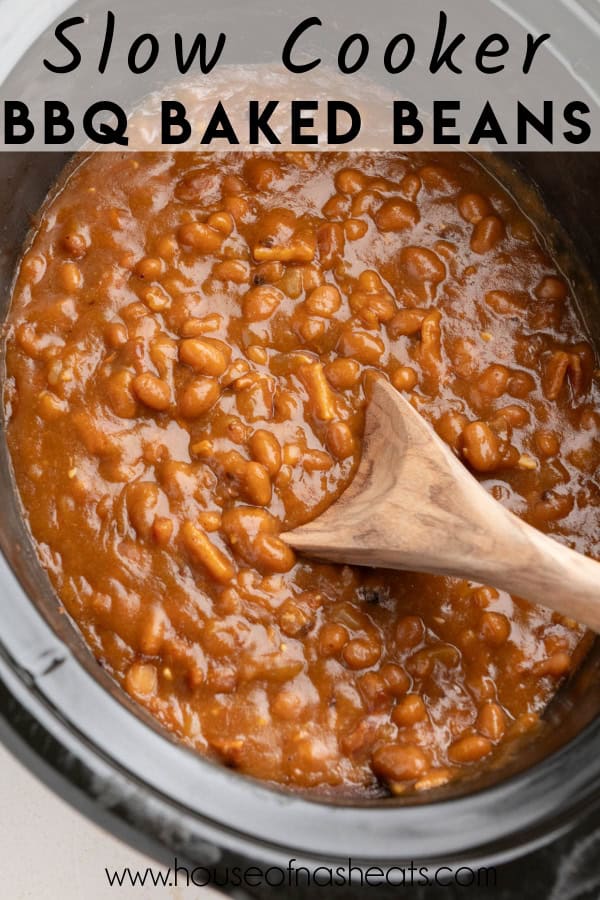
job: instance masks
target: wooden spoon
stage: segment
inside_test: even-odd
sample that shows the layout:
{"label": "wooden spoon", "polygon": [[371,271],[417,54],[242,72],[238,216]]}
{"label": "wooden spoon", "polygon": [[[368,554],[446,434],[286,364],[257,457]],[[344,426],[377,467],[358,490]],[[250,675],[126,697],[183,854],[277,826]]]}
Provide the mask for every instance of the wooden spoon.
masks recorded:
{"label": "wooden spoon", "polygon": [[407,400],[388,383],[380,379],[374,385],[366,416],[362,458],[354,479],[342,496],[316,520],[280,536],[297,550],[331,562],[459,576],[496,587],[549,608],[600,632],[600,564],[570,549],[525,523],[491,497]]}

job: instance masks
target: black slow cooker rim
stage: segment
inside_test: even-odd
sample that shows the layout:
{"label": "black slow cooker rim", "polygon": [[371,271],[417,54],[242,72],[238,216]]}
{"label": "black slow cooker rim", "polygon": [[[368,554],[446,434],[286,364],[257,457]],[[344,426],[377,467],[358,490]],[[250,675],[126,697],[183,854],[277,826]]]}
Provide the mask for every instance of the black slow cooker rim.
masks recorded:
{"label": "black slow cooker rim", "polygon": [[120,837],[164,860],[174,853],[198,864],[217,861],[220,849],[279,865],[295,858],[297,865],[359,865],[389,868],[408,861],[425,864],[496,864],[526,853],[567,831],[574,819],[600,804],[600,718],[592,722],[576,738],[525,772],[468,795],[424,804],[396,807],[392,805],[349,806],[316,801],[285,792],[228,770],[177,744],[135,715],[94,677],[45,620],[24,591],[4,557],[0,555],[0,604],[3,626],[0,642],[0,739],[63,798]]}

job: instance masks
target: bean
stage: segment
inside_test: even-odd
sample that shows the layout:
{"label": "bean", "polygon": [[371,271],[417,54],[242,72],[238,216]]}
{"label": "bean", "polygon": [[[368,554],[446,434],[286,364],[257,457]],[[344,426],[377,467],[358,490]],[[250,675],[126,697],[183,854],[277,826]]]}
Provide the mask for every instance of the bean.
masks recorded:
{"label": "bean", "polygon": [[235,222],[230,212],[222,210],[211,214],[207,220],[207,225],[225,236],[229,236],[233,231],[235,226]]}
{"label": "bean", "polygon": [[471,224],[476,225],[492,213],[492,208],[488,199],[481,194],[473,193],[462,193],[459,197],[457,202],[459,213],[465,220]]}
{"label": "bean", "polygon": [[561,302],[566,300],[569,291],[568,286],[565,281],[561,278],[553,276],[545,276],[535,290],[536,297],[543,300],[553,300]]}
{"label": "bean", "polygon": [[242,224],[246,219],[250,210],[249,202],[244,197],[238,196],[228,196],[224,198],[223,204],[224,210],[229,213],[237,224]]}
{"label": "bean", "polygon": [[410,392],[414,390],[418,382],[418,375],[414,368],[407,366],[398,366],[391,375],[391,382],[396,389],[400,391]]}
{"label": "bean", "polygon": [[220,314],[215,313],[199,318],[191,318],[186,320],[181,327],[181,333],[182,337],[194,337],[219,330],[222,324],[223,318]]}
{"label": "bean", "polygon": [[242,178],[237,175],[231,173],[224,176],[222,183],[222,188],[223,194],[239,194],[245,192],[246,186]]}
{"label": "bean", "polygon": [[320,655],[326,657],[335,656],[340,653],[349,640],[349,635],[348,631],[343,625],[336,623],[325,623],[321,628],[319,634],[319,651]]}
{"label": "bean", "polygon": [[161,333],[150,341],[149,353],[150,357],[162,379],[167,379],[172,375],[174,363],[177,355],[177,343],[165,334]]}
{"label": "bean", "polygon": [[422,679],[429,678],[436,667],[443,667],[449,669],[455,668],[460,662],[460,653],[455,646],[447,643],[437,643],[430,646],[426,646],[411,655],[406,664],[408,670],[415,678]]}
{"label": "bean", "polygon": [[324,276],[320,268],[313,264],[305,264],[299,268],[302,280],[302,288],[307,294],[324,284]]}
{"label": "bean", "polygon": [[303,291],[303,277],[302,272],[298,266],[289,266],[286,270],[278,285],[285,295],[290,298],[295,300],[299,298]]}
{"label": "bean", "polygon": [[371,189],[366,189],[355,195],[352,200],[351,207],[351,213],[353,217],[358,217],[367,213],[374,214],[375,209],[381,204],[383,198],[379,192]]}
{"label": "bean", "polygon": [[[379,673],[373,672],[368,672],[362,675],[358,681],[361,693],[366,699],[369,710],[375,710],[379,708],[385,708],[389,706],[389,696],[387,692],[385,682]],[[344,748],[347,752],[348,744],[344,741]]]}
{"label": "bean", "polygon": [[278,615],[278,621],[280,629],[286,636],[291,637],[301,636],[307,633],[310,629],[314,621],[314,614],[302,608],[291,601],[287,601],[279,608]]}
{"label": "bean", "polygon": [[548,399],[553,401],[557,400],[565,383],[570,363],[569,355],[563,351],[557,351],[551,354],[549,361],[546,364],[542,382],[545,395]]}
{"label": "bean", "polygon": [[270,707],[272,715],[285,721],[297,721],[306,705],[306,699],[296,692],[288,689],[280,690],[273,700]]}
{"label": "bean", "polygon": [[398,648],[402,650],[417,647],[422,641],[425,634],[425,627],[422,619],[417,616],[404,616],[397,622],[395,638]]}
{"label": "bean", "polygon": [[258,535],[262,534],[275,535],[278,530],[277,520],[264,509],[253,507],[235,507],[225,511],[222,516],[222,530],[230,546],[248,563],[252,563],[254,558],[254,543]]}
{"label": "bean", "polygon": [[104,328],[104,339],[108,346],[113,349],[117,349],[122,346],[127,342],[127,330],[123,324],[115,322],[111,322]]}
{"label": "bean", "polygon": [[249,290],[243,299],[242,304],[242,310],[244,318],[250,322],[263,321],[271,317],[284,299],[285,295],[281,290],[270,285],[260,285]]}
{"label": "bean", "polygon": [[473,252],[477,254],[484,254],[489,252],[499,243],[505,238],[505,229],[504,224],[498,216],[494,215],[488,215],[479,221],[474,227],[470,245]]}
{"label": "bean", "polygon": [[152,312],[160,312],[168,308],[171,304],[171,299],[164,289],[160,286],[153,287],[150,287],[145,290],[143,296],[144,301]]}
{"label": "bean", "polygon": [[348,197],[340,193],[336,193],[329,198],[322,207],[322,213],[325,218],[333,220],[337,219],[338,220],[342,219],[349,209],[349,201]]}
{"label": "bean", "polygon": [[329,454],[315,449],[306,449],[302,457],[302,467],[309,473],[317,471],[327,471],[333,466],[333,460]]}
{"label": "bean", "polygon": [[308,297],[305,303],[307,309],[310,314],[327,318],[332,317],[339,309],[341,305],[341,295],[337,287],[333,285],[327,284],[315,288]]}
{"label": "bean", "polygon": [[320,318],[308,318],[301,322],[299,329],[300,334],[306,346],[310,346],[318,343],[325,334],[326,330],[325,322]]}
{"label": "bean", "polygon": [[134,378],[131,384],[131,389],[134,395],[143,403],[152,409],[159,411],[164,411],[169,407],[171,400],[171,392],[169,386],[163,380],[148,372],[144,372]]}
{"label": "bean", "polygon": [[360,364],[355,359],[342,358],[338,358],[329,363],[324,369],[325,374],[329,382],[338,390],[348,390],[357,385],[360,378],[361,372]]}
{"label": "bean", "polygon": [[429,282],[437,284],[443,281],[446,277],[446,268],[444,264],[434,252],[425,248],[419,247],[407,247],[402,250],[400,256],[401,263],[410,278],[421,282]]}
{"label": "bean", "polygon": [[59,270],[59,281],[62,288],[69,293],[73,293],[79,290],[83,283],[83,276],[80,267],[74,262],[67,262],[62,264]]}
{"label": "bean", "polygon": [[218,382],[211,378],[205,377],[198,377],[190,381],[179,394],[178,399],[179,410],[182,416],[189,419],[196,418],[206,413],[218,400],[220,393]]}
{"label": "bean", "polygon": [[575,501],[572,495],[553,490],[545,490],[538,501],[534,503],[532,511],[533,516],[536,520],[536,524],[539,524],[557,521],[569,515],[573,509]]}
{"label": "bean", "polygon": [[135,482],[126,487],[126,505],[130,520],[138,536],[148,538],[155,516],[160,494],[159,488],[155,483],[147,482]]}
{"label": "bean", "polygon": [[48,391],[44,391],[39,396],[39,413],[42,419],[47,422],[52,422],[57,420],[67,411],[68,407],[67,403]]}
{"label": "bean", "polygon": [[511,631],[511,626],[506,616],[500,613],[487,611],[482,616],[480,626],[480,631],[481,635],[485,641],[493,646],[501,646],[509,639]]}
{"label": "bean", "polygon": [[329,449],[335,458],[339,460],[344,460],[354,455],[355,450],[355,441],[351,430],[347,424],[343,422],[335,422],[328,425],[326,436],[326,442]]}
{"label": "bean", "polygon": [[392,712],[391,719],[398,727],[408,727],[428,719],[427,709],[423,700],[419,694],[409,694],[400,700]]}
{"label": "bean", "polygon": [[355,194],[361,191],[364,187],[366,180],[362,172],[356,169],[346,168],[337,172],[334,179],[335,187],[340,193],[347,194]]}
{"label": "bean", "polygon": [[289,263],[311,262],[315,255],[317,240],[312,227],[299,223],[296,216],[291,210],[283,208],[272,208],[262,216],[252,251],[254,258],[257,262],[274,261]]}
{"label": "bean", "polygon": [[282,456],[281,447],[276,437],[270,432],[263,429],[258,429],[251,437],[249,443],[249,449],[252,456],[255,460],[263,465],[271,477],[275,476],[281,468],[282,460]]}
{"label": "bean", "polygon": [[199,222],[183,224],[178,230],[177,234],[179,242],[185,246],[191,247],[201,253],[214,253],[220,250],[223,240],[223,234],[207,225]]}
{"label": "bean", "polygon": [[213,269],[212,274],[215,279],[236,284],[246,284],[250,282],[251,275],[249,264],[243,260],[233,259],[227,259],[216,264]]}
{"label": "bean", "polygon": [[448,751],[448,757],[453,763],[466,764],[476,762],[489,754],[493,748],[492,742],[487,738],[480,735],[469,735],[455,741],[450,747]]}
{"label": "bean", "polygon": [[265,365],[268,361],[268,351],[263,347],[259,345],[251,345],[246,348],[246,355],[248,359],[258,365]]}
{"label": "bean", "polygon": [[445,166],[434,164],[428,164],[419,169],[419,174],[424,184],[430,191],[434,191],[441,194],[452,194],[458,189],[459,183],[452,173]]}
{"label": "bean", "polygon": [[134,272],[140,279],[148,281],[154,281],[159,278],[163,271],[164,265],[162,259],[155,257],[144,257],[135,264]]}
{"label": "bean", "polygon": [[477,380],[477,385],[482,394],[489,398],[496,399],[500,397],[507,389],[511,374],[510,370],[502,365],[494,364],[487,367]]}
{"label": "bean", "polygon": [[35,284],[39,282],[45,274],[47,267],[46,257],[44,255],[35,253],[29,251],[23,258],[20,268],[20,272],[29,284]]}
{"label": "bean", "polygon": [[295,565],[295,555],[292,549],[279,538],[275,535],[263,533],[259,533],[254,541],[255,561],[256,567],[263,572],[286,573]]}
{"label": "bean", "polygon": [[418,208],[413,202],[399,198],[393,198],[385,201],[377,211],[374,218],[377,228],[383,232],[399,232],[413,228],[419,223],[420,219]]}
{"label": "bean", "polygon": [[381,338],[370,334],[364,331],[357,331],[345,329],[342,333],[338,347],[340,353],[344,356],[353,358],[364,365],[377,366],[381,358],[385,351],[385,345]]}
{"label": "bean", "polygon": [[477,720],[477,727],[479,732],[485,737],[496,743],[502,738],[505,732],[507,721],[505,712],[499,704],[494,702],[487,702],[480,709]]}
{"label": "bean", "polygon": [[388,325],[389,333],[392,338],[396,339],[400,336],[411,336],[418,333],[421,329],[423,321],[428,314],[428,310],[424,309],[411,308],[398,311],[391,320]]}
{"label": "bean", "polygon": [[402,179],[399,186],[403,194],[410,200],[415,201],[422,187],[422,179],[415,173],[407,173]]}
{"label": "bean", "polygon": [[116,415],[122,418],[132,418],[136,415],[137,409],[136,401],[132,391],[132,383],[134,379],[133,375],[127,370],[121,370],[110,377],[107,382],[106,387],[107,396],[109,403]]}
{"label": "bean", "polygon": [[265,191],[271,186],[273,182],[282,176],[283,172],[280,164],[274,158],[268,159],[257,157],[249,157],[244,164],[244,177],[250,187],[257,191]]}
{"label": "bean", "polygon": [[372,764],[373,771],[378,777],[395,782],[412,781],[425,774],[429,766],[429,760],[423,751],[414,744],[387,744],[377,749],[373,755]]}
{"label": "bean", "polygon": [[534,378],[529,373],[519,371],[512,374],[508,384],[508,391],[511,396],[517,399],[524,399],[537,387]]}
{"label": "bean", "polygon": [[505,291],[497,290],[488,292],[485,296],[485,303],[498,314],[514,316],[521,314],[525,308],[527,300],[519,295]]}
{"label": "bean", "polygon": [[560,450],[560,441],[559,437],[555,432],[545,429],[540,429],[535,432],[534,439],[537,450],[542,456],[551,457],[557,455]]}
{"label": "bean", "polygon": [[468,423],[467,417],[455,410],[447,410],[439,419],[436,425],[436,429],[440,437],[453,449],[458,452],[460,448],[460,444],[463,432]]}
{"label": "bean", "polygon": [[458,250],[457,245],[449,241],[439,240],[432,246],[437,255],[447,260],[451,260],[457,254]]}
{"label": "bean", "polygon": [[406,693],[410,687],[411,682],[409,677],[401,667],[392,663],[386,663],[380,668],[380,673],[385,685],[386,691],[391,697],[398,697]]}
{"label": "bean", "polygon": [[75,230],[70,230],[61,238],[61,244],[64,251],[67,255],[73,259],[79,259],[85,256],[88,246],[88,242],[84,234]]}
{"label": "bean", "polygon": [[195,338],[183,339],[179,346],[179,358],[184,364],[188,365],[196,371],[205,375],[217,377],[224,373],[228,365],[231,352],[229,348],[224,344],[207,339]]}
{"label": "bean", "polygon": [[172,261],[177,254],[178,250],[178,244],[174,235],[166,234],[158,238],[156,242],[155,248],[158,255],[162,260],[168,261]]}
{"label": "bean", "polygon": [[479,421],[470,423],[464,428],[461,438],[463,456],[474,469],[479,472],[492,472],[500,465],[501,459],[498,437],[486,423]]}
{"label": "bean", "polygon": [[351,294],[350,301],[351,308],[367,326],[375,328],[381,323],[387,323],[392,320],[396,311],[396,305],[391,295],[385,290],[375,292],[355,291]]}
{"label": "bean", "polygon": [[206,167],[200,167],[186,172],[176,183],[174,192],[177,199],[186,203],[195,205],[200,202],[215,202],[219,195],[220,189],[220,175]]}
{"label": "bean", "polygon": [[381,654],[381,647],[378,642],[364,638],[355,638],[347,643],[343,648],[342,655],[345,662],[348,667],[355,670],[359,669],[368,668],[375,665],[379,659]]}
{"label": "bean", "polygon": [[244,494],[247,500],[257,506],[266,506],[271,502],[272,488],[268,470],[261,463],[252,461],[246,464],[242,480]]}
{"label": "bean", "polygon": [[438,365],[441,363],[441,314],[439,310],[431,310],[423,320],[421,328],[421,342],[419,348],[419,359],[422,367],[426,369],[430,374],[436,374]]}
{"label": "bean", "polygon": [[358,280],[358,288],[366,293],[377,293],[384,290],[384,284],[378,272],[373,269],[367,269],[360,273]]}
{"label": "bean", "polygon": [[235,385],[250,372],[250,367],[248,363],[245,359],[237,359],[229,365],[221,379],[221,384],[224,386]]}
{"label": "bean", "polygon": [[475,591],[473,595],[473,599],[476,604],[482,608],[486,608],[490,603],[499,599],[499,592],[495,589],[488,586],[482,586]]}
{"label": "bean", "polygon": [[341,257],[344,251],[345,239],[345,235],[344,230],[340,224],[331,222],[323,225],[317,230],[317,243],[319,251],[319,258],[322,269],[331,269]]}
{"label": "bean", "polygon": [[198,519],[199,523],[205,531],[210,533],[216,531],[221,527],[222,519],[221,513],[214,511],[207,511],[199,514]]}
{"label": "bean", "polygon": [[523,407],[516,404],[510,404],[497,410],[490,421],[493,424],[498,423],[499,427],[503,423],[513,428],[521,428],[529,424],[530,418],[529,412]]}
{"label": "bean", "polygon": [[544,661],[536,665],[535,670],[535,674],[539,676],[549,676],[555,678],[561,678],[568,674],[571,667],[571,657],[567,652],[561,651],[553,654]]}
{"label": "bean", "polygon": [[342,623],[355,631],[367,631],[371,626],[371,620],[368,614],[362,609],[354,603],[348,602],[343,602],[335,606],[334,615],[335,620]]}
{"label": "bean", "polygon": [[300,462],[303,454],[303,450],[302,446],[296,443],[293,443],[284,445],[283,450],[283,463],[286,465],[295,465]]}
{"label": "bean", "polygon": [[343,225],[346,238],[351,241],[355,241],[360,239],[366,235],[368,231],[368,223],[362,220],[355,218],[350,218],[345,221]]}

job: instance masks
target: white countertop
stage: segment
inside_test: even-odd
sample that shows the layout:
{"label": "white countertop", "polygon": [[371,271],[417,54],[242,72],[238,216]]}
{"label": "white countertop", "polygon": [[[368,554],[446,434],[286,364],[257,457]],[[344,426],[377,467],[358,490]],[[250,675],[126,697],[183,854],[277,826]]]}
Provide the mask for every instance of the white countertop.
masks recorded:
{"label": "white countertop", "polygon": [[11,900],[128,900],[145,900],[149,898],[160,900],[222,900],[222,895],[208,888],[154,887],[109,887],[104,869],[121,870],[125,867],[142,872],[149,866],[156,872],[164,869],[152,860],[114,838],[77,812],[40,782],[0,744],[0,894]]}

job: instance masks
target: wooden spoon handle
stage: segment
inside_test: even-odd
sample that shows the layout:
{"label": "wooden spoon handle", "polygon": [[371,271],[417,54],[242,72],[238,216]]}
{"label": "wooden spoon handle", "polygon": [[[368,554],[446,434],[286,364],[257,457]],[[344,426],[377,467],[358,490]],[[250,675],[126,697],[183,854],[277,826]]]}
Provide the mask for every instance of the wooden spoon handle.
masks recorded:
{"label": "wooden spoon handle", "polygon": [[596,632],[600,632],[600,563],[574,551],[507,512],[507,526],[489,558],[480,557],[472,564],[470,574],[485,582],[548,608],[588,626]]}

